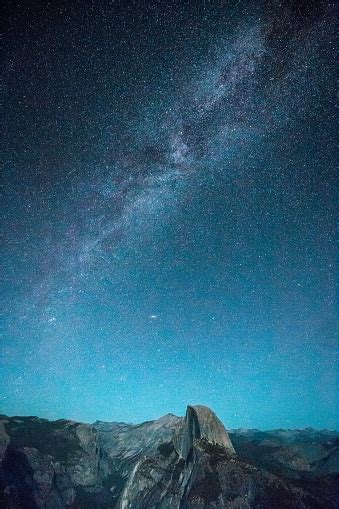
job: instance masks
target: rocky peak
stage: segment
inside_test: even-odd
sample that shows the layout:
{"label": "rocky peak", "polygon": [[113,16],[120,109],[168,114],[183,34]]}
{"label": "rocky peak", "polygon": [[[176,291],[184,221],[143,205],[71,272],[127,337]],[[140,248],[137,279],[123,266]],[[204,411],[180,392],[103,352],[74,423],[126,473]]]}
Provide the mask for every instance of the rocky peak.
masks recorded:
{"label": "rocky peak", "polygon": [[225,427],[212,410],[205,406],[199,405],[187,407],[186,415],[184,419],[181,427],[176,434],[174,438],[174,442],[176,450],[181,457],[186,459],[194,444],[194,440],[204,440],[212,444],[221,446],[234,455],[235,451]]}

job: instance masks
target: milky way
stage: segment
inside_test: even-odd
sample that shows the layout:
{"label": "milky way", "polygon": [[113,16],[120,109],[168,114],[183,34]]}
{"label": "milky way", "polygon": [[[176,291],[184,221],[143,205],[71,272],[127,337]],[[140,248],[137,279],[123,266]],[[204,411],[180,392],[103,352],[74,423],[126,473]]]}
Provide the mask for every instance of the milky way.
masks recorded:
{"label": "milky way", "polygon": [[6,109],[5,178],[6,190],[5,276],[4,411],[83,419],[149,419],[171,410],[180,414],[187,403],[203,403],[213,407],[230,426],[334,426],[334,393],[333,224],[334,210],[333,110],[334,98],[332,4],[294,2],[258,4],[250,8],[244,3],[159,4],[93,3],[62,2],[43,7],[34,4],[10,6],[8,16],[5,61]]}

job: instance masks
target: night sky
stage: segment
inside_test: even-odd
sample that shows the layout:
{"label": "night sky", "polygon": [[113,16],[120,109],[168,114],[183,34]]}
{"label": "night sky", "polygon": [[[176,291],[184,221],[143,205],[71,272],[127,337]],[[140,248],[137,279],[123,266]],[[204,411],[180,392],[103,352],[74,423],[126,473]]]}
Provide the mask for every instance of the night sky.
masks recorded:
{"label": "night sky", "polygon": [[8,1],[4,27],[4,209],[3,288],[4,326],[1,412],[11,415],[35,415],[48,418],[141,422],[171,412],[183,416],[187,404],[208,404],[228,427],[335,427],[334,198],[334,106],[335,96],[333,4],[319,1],[153,1],[17,1]]}

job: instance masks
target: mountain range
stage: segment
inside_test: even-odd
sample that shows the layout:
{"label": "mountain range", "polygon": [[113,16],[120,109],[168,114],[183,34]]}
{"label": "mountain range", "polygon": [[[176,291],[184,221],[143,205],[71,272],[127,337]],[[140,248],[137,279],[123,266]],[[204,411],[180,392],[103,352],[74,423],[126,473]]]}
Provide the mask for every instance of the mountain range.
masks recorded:
{"label": "mountain range", "polygon": [[311,428],[292,430],[281,429],[269,431],[241,429],[227,430],[212,410],[202,405],[188,406],[185,418],[168,414],[156,420],[137,425],[97,421],[89,424],[67,420],[51,421],[35,417],[0,416],[0,506],[9,509],[201,509],[280,509],[288,508],[299,509],[335,509],[337,501],[339,435],[337,431],[317,430]]}

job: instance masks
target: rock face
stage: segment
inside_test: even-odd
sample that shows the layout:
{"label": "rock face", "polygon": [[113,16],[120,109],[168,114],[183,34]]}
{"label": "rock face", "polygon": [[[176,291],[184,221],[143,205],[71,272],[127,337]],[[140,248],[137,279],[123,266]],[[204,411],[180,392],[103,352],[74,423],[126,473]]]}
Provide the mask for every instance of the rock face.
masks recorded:
{"label": "rock face", "polygon": [[328,509],[336,507],[335,484],[337,477],[338,433],[310,430],[262,432],[253,430],[234,430],[228,433],[222,423],[209,408],[202,406],[188,406],[185,418],[169,414],[157,420],[137,425],[97,422],[92,425],[63,420],[52,422],[34,417],[0,417],[0,506],[9,509],[61,509],[65,508],[122,509],[210,509],[229,508],[238,509],[261,508]]}
{"label": "rock face", "polygon": [[175,448],[177,453],[186,460],[196,440],[203,440],[214,445],[219,445],[234,455],[235,451],[225,428],[221,421],[218,418],[208,407],[200,405],[188,406],[185,418],[183,424],[179,429],[177,434],[174,438]]}

